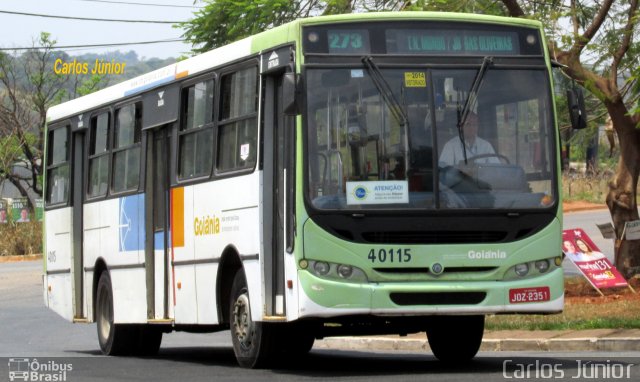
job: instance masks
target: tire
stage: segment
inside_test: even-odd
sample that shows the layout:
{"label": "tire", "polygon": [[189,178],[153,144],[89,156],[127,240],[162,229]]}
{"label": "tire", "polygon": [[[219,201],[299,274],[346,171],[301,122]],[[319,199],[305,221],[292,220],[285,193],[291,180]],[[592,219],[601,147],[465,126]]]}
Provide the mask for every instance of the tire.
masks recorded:
{"label": "tire", "polygon": [[137,341],[134,352],[135,355],[144,356],[153,356],[157,354],[161,345],[163,333],[160,327],[152,325],[140,325],[136,327],[137,333]]}
{"label": "tire", "polygon": [[111,280],[108,271],[103,271],[100,277],[96,293],[96,304],[95,302],[97,329],[99,343],[102,353],[106,355],[125,355],[132,354],[135,350],[138,331],[134,325],[115,324],[113,317],[114,308],[113,305],[113,296]]}
{"label": "tire", "polygon": [[312,348],[315,341],[315,336],[312,331],[312,328],[308,325],[303,325],[296,322],[291,323],[281,324],[280,323],[278,341],[282,343],[282,353],[290,357],[301,358],[307,355]]}
{"label": "tire", "polygon": [[478,316],[438,316],[431,319],[427,328],[427,336],[429,344],[434,355],[441,361],[447,363],[454,363],[467,362],[474,358],[478,351],[482,341],[484,329],[484,315]]}
{"label": "tire", "polygon": [[266,323],[252,321],[248,291],[245,275],[243,270],[239,270],[236,274],[232,283],[229,315],[230,329],[234,352],[238,363],[241,367],[248,368],[260,368],[268,366],[272,360],[272,356],[276,353],[274,344],[275,332],[273,325]]}

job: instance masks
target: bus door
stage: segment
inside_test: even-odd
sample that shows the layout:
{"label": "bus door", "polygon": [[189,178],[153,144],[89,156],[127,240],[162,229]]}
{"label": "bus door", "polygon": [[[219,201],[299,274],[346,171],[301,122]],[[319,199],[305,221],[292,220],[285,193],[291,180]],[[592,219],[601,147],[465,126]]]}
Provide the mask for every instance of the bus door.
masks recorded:
{"label": "bus door", "polygon": [[79,320],[85,319],[84,304],[84,281],[83,236],[83,201],[85,187],[84,185],[85,173],[84,169],[85,159],[85,137],[88,126],[85,126],[84,115],[80,115],[72,120],[72,173],[71,202],[73,207],[72,212],[72,236],[73,240],[72,249],[72,261],[73,295],[74,319]]}
{"label": "bus door", "polygon": [[178,87],[174,86],[149,92],[143,98],[143,126],[145,147],[145,265],[147,300],[147,316],[149,321],[161,321],[170,319],[170,247],[169,191],[170,177],[170,141],[171,131],[177,118],[178,110]]}
{"label": "bus door", "polygon": [[263,148],[263,199],[262,212],[264,220],[262,227],[263,247],[263,265],[265,305],[267,316],[286,316],[285,293],[285,256],[291,256],[293,249],[293,210],[294,142],[294,118],[285,115],[283,101],[283,81],[285,74],[292,66],[293,53],[289,46],[263,54],[262,59],[262,67],[264,99],[262,114]]}

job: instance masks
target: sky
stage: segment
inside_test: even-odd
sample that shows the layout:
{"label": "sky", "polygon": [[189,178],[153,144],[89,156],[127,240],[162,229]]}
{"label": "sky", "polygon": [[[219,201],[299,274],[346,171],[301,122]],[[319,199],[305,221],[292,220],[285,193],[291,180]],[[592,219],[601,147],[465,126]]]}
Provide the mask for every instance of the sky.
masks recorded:
{"label": "sky", "polygon": [[[183,32],[169,24],[107,22],[47,18],[0,13],[0,48],[30,47],[42,31],[50,33],[59,46],[151,41],[181,38]],[[181,21],[191,20],[194,11],[203,5],[200,1],[194,5],[194,0],[0,0],[0,11],[4,11],[91,18],[137,20]],[[190,45],[182,42],[171,42],[157,44],[120,46],[116,47],[99,48],[63,49],[72,56],[91,52],[99,53],[115,50],[126,51],[135,50],[140,58],[158,58],[177,57],[190,50]],[[115,2],[123,2],[165,5],[178,5],[187,7],[172,7],[141,5],[115,4]]]}

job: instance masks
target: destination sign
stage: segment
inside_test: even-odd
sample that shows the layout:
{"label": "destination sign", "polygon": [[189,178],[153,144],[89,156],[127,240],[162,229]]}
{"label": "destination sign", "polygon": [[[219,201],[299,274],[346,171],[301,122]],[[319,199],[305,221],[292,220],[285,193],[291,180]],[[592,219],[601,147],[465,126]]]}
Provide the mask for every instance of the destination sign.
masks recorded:
{"label": "destination sign", "polygon": [[389,29],[387,33],[387,53],[416,54],[479,54],[483,55],[510,54],[518,54],[519,50],[518,33],[497,31],[488,32],[461,30],[411,30]]}
{"label": "destination sign", "polygon": [[361,23],[330,25],[315,25],[303,28],[303,49],[305,54],[353,55],[379,54],[453,56],[542,56],[542,47],[539,30],[531,28],[511,26],[456,22],[359,22]]}

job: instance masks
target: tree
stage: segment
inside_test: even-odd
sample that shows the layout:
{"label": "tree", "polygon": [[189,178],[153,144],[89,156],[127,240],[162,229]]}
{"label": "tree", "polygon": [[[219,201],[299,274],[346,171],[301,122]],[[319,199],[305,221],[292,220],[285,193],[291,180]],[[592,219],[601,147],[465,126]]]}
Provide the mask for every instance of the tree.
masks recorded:
{"label": "tree", "polygon": [[243,38],[283,24],[296,19],[310,16],[339,14],[355,12],[382,11],[391,11],[404,9],[411,2],[404,0],[297,0],[292,1],[278,0],[205,0],[206,5],[195,13],[195,17],[189,21],[176,25],[185,30],[183,37],[192,44],[194,53],[201,53]]}
{"label": "tree", "polygon": [[[43,48],[29,51],[22,55],[15,55],[0,53],[0,136],[2,148],[0,178],[8,180],[25,196],[29,197],[33,195],[30,191],[42,197],[42,184],[40,180],[42,173],[42,151],[47,108],[60,100],[64,93],[62,85],[67,79],[54,73],[49,64],[52,58],[54,42],[48,33],[42,33],[36,43]],[[28,169],[29,176],[20,175],[13,171],[14,165],[20,165]],[[31,200],[33,206],[35,201]]]}
{"label": "tree", "polygon": [[[12,54],[0,53],[0,180],[7,180],[13,184],[23,196],[29,198],[32,206],[35,206],[34,196],[42,197],[43,152],[44,134],[46,122],[46,112],[49,107],[69,98],[87,94],[103,86],[103,76],[94,75],[72,76],[57,73],[53,70],[54,60],[58,58],[68,59],[66,54],[54,51],[56,41],[52,40],[49,33],[42,32],[35,44],[39,47],[22,54]],[[16,166],[23,167],[29,175],[25,176],[25,172],[14,171]]]}

